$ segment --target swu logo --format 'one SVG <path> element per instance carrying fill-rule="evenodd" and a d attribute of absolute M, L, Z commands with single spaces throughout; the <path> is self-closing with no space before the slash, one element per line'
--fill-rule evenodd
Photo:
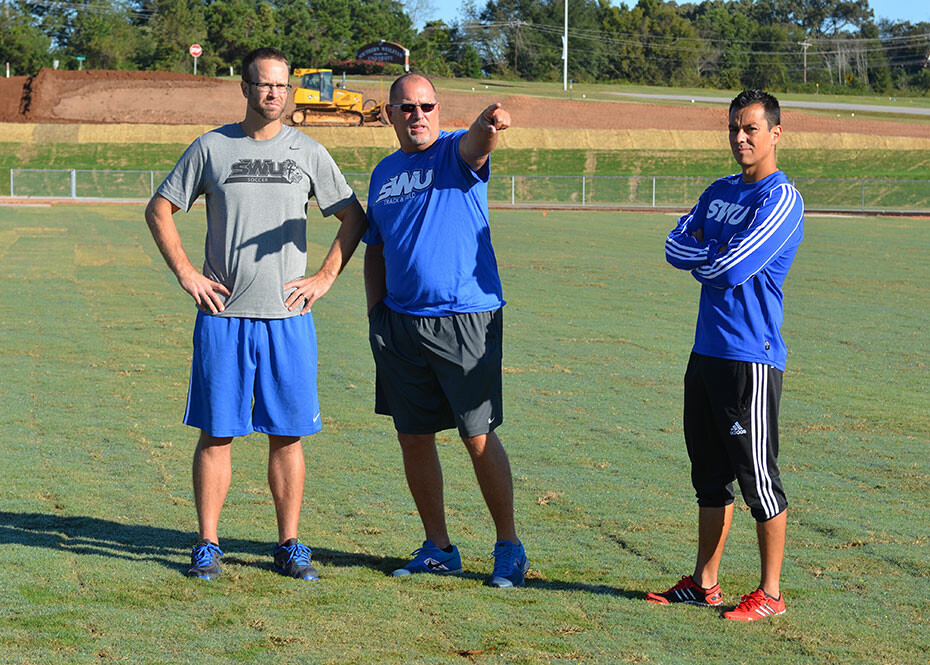
<path fill-rule="evenodd" d="M 708 207 L 706 219 L 715 219 L 719 222 L 732 225 L 738 225 L 743 222 L 750 208 L 734 203 L 729 203 L 719 199 L 711 202 Z"/>
<path fill-rule="evenodd" d="M 433 182 L 433 168 L 425 171 L 418 169 L 411 171 L 404 171 L 392 177 L 383 184 L 380 190 L 376 203 L 380 202 L 386 198 L 410 194 L 414 190 L 421 191 L 430 187 Z"/>
<path fill-rule="evenodd" d="M 303 174 L 294 160 L 286 160 L 282 162 L 275 162 L 267 159 L 261 160 L 240 159 L 231 166 L 231 174 L 224 183 L 250 182 L 257 183 L 296 183 L 303 179 Z"/>

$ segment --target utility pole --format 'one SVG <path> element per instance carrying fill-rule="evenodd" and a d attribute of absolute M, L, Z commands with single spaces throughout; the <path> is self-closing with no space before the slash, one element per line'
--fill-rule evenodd
<path fill-rule="evenodd" d="M 562 58 L 563 56 L 563 91 L 568 91 L 568 85 L 567 69 L 568 61 L 568 0 L 565 0 L 564 17 L 563 51 Z"/>
<path fill-rule="evenodd" d="M 517 20 L 514 24 L 514 29 L 515 33 L 514 38 L 514 71 L 515 77 L 518 77 L 518 52 L 519 30 L 520 25 L 521 21 Z"/>
<path fill-rule="evenodd" d="M 806 85 L 807 81 L 807 49 L 812 45 L 806 39 L 798 44 L 802 47 L 803 55 L 803 81 Z"/>

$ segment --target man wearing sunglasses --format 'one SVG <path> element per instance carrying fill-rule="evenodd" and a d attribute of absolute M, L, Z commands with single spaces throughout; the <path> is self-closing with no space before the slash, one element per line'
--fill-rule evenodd
<path fill-rule="evenodd" d="M 407 481 L 427 537 L 408 564 L 393 573 L 400 578 L 417 573 L 451 574 L 462 571 L 461 558 L 446 529 L 442 473 L 434 433 L 456 427 L 471 458 L 481 490 L 495 525 L 494 567 L 487 584 L 504 589 L 522 585 L 529 562 L 514 527 L 512 478 L 508 457 L 494 431 L 502 422 L 502 290 L 490 237 L 487 192 L 489 157 L 497 142 L 499 132 L 510 127 L 510 115 L 497 104 L 485 108 L 467 131 L 444 132 L 439 129 L 440 106 L 433 85 L 422 75 L 410 74 L 398 78 L 391 87 L 388 117 L 398 137 L 401 149 L 379 162 L 371 177 L 368 202 L 369 228 L 366 233 L 365 280 L 369 311 L 370 341 L 376 365 L 376 412 L 392 416 L 400 444 Z"/>
<path fill-rule="evenodd" d="M 193 461 L 193 482 L 200 537 L 192 552 L 189 575 L 210 581 L 220 575 L 218 520 L 231 480 L 231 439 L 257 431 L 269 435 L 268 477 L 277 515 L 278 536 L 273 568 L 283 575 L 311 581 L 319 577 L 310 560 L 310 550 L 296 539 L 306 470 L 300 439 L 322 429 L 316 383 L 317 353 L 311 305 L 326 293 L 354 251 L 368 223 L 363 209 L 325 148 L 282 121 L 289 87 L 289 62 L 277 49 L 263 48 L 251 52 L 243 60 L 241 90 L 247 103 L 244 121 L 224 126 L 199 137 L 186 151 L 150 202 L 144 215 L 164 259 L 197 306 L 190 385 L 184 423 L 201 430 Z M 323 216 L 335 215 L 342 223 L 320 270 L 307 278 L 307 205 L 314 195 Z M 188 210 L 202 193 L 206 200 L 207 228 L 203 271 L 195 269 L 184 250 L 172 215 L 180 209 Z"/>

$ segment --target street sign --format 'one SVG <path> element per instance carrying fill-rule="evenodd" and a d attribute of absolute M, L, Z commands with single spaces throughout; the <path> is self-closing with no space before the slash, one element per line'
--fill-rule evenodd
<path fill-rule="evenodd" d="M 202 46 L 196 43 L 189 46 L 189 52 L 192 57 L 193 55 L 193 74 L 196 75 L 197 73 L 197 61 L 198 57 L 202 55 L 203 51 Z"/>

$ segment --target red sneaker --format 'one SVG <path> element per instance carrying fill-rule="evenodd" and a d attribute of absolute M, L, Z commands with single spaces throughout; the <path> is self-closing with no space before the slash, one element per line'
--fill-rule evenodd
<path fill-rule="evenodd" d="M 771 616 L 783 614 L 786 610 L 783 594 L 777 599 L 773 599 L 760 588 L 748 595 L 743 595 L 739 604 L 734 609 L 724 613 L 723 618 L 740 621 L 752 621 Z"/>
<path fill-rule="evenodd" d="M 648 593 L 646 597 L 647 601 L 659 604 L 683 603 L 712 606 L 716 606 L 722 604 L 722 593 L 719 583 L 708 589 L 701 587 L 694 582 L 691 576 L 686 575 L 674 586 L 666 592 L 660 593 Z"/>

